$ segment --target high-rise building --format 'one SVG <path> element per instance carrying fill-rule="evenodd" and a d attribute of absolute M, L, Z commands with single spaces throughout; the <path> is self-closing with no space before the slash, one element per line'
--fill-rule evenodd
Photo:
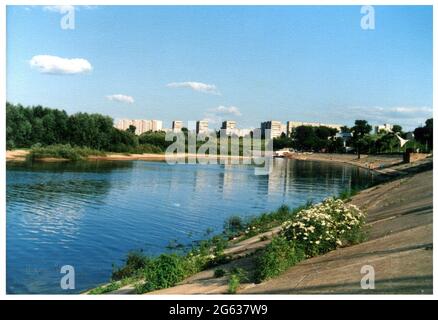
<path fill-rule="evenodd" d="M 392 124 L 388 124 L 386 123 L 382 125 L 378 125 L 374 127 L 374 131 L 376 135 L 377 134 L 381 131 L 387 132 L 391 132 L 393 128 L 393 126 Z"/>
<path fill-rule="evenodd" d="M 162 121 L 160 120 L 151 120 L 151 130 L 154 131 L 161 131 L 162 129 Z"/>
<path fill-rule="evenodd" d="M 236 121 L 226 120 L 228 121 L 224 121 L 223 120 L 221 129 L 225 131 L 227 135 L 231 135 L 234 134 L 239 135 L 239 131 L 236 127 Z"/>
<path fill-rule="evenodd" d="M 180 132 L 183 127 L 183 122 L 178 120 L 174 120 L 173 122 L 172 120 L 172 131 L 175 132 Z"/>
<path fill-rule="evenodd" d="M 132 120 L 128 119 L 123 119 L 116 122 L 115 127 L 120 130 L 127 130 L 131 125 L 136 127 L 135 128 L 135 135 L 139 135 L 145 132 L 152 131 L 161 131 L 162 129 L 162 121 L 160 120 L 142 120 L 136 119 Z"/>
<path fill-rule="evenodd" d="M 275 138 L 280 137 L 282 133 L 287 133 L 282 130 L 285 130 L 285 128 L 280 121 L 271 121 L 273 120 L 270 121 L 262 122 L 261 125 L 262 136 L 264 136 L 267 138 L 271 138 L 271 139 Z M 268 137 L 266 137 L 265 133 L 266 132 L 264 131 L 269 129 L 270 131 L 270 136 Z"/>
<path fill-rule="evenodd" d="M 204 134 L 208 133 L 208 121 L 206 120 L 200 120 L 196 122 L 196 134 Z"/>

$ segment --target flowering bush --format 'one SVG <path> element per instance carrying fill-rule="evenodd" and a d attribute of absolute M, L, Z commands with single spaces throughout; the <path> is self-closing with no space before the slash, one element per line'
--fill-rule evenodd
<path fill-rule="evenodd" d="M 328 252 L 339 247 L 360 242 L 363 238 L 364 234 L 362 229 L 365 222 L 365 215 L 355 205 L 344 203 L 341 199 L 328 198 L 321 203 L 299 212 L 293 220 L 288 221 L 283 224 L 283 235 L 289 240 L 294 242 L 302 248 L 307 256 L 309 257 Z"/>

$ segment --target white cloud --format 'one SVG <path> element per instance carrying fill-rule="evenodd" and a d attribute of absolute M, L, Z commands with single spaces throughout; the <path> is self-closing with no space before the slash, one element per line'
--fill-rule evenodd
<path fill-rule="evenodd" d="M 75 6 L 71 5 L 49 5 L 47 6 L 43 6 L 43 10 L 45 11 L 54 12 L 62 14 L 69 12 L 73 10 L 79 11 L 81 9 L 91 10 L 96 8 L 98 6 L 88 5 L 79 5 Z"/>
<path fill-rule="evenodd" d="M 242 115 L 240 111 L 237 107 L 233 106 L 226 107 L 226 106 L 221 105 L 216 108 L 210 109 L 204 114 L 204 120 L 208 120 L 210 123 L 217 124 L 221 123 L 224 119 L 225 117 L 232 116 L 240 116 Z"/>
<path fill-rule="evenodd" d="M 110 95 L 106 96 L 107 99 L 111 101 L 115 101 L 120 102 L 131 104 L 134 103 L 134 98 L 130 96 L 121 94 L 112 94 L 114 95 Z"/>
<path fill-rule="evenodd" d="M 78 74 L 88 72 L 92 70 L 91 64 L 85 59 L 79 58 L 75 58 L 71 59 L 48 55 L 35 55 L 29 62 L 30 66 L 35 69 L 42 73 L 49 74 Z"/>
<path fill-rule="evenodd" d="M 233 106 L 226 107 L 221 105 L 216 108 L 211 110 L 214 113 L 220 115 L 218 114 L 225 115 L 231 115 L 240 116 L 242 115 L 240 111 L 237 107 Z"/>
<path fill-rule="evenodd" d="M 402 125 L 405 129 L 412 129 L 419 125 L 423 124 L 426 119 L 432 117 L 433 112 L 432 108 L 423 106 L 421 107 L 404 106 L 390 107 L 385 107 L 376 106 L 370 107 L 356 106 L 354 107 L 346 107 L 331 111 L 333 117 L 352 122 L 358 119 L 363 119 L 368 120 L 369 123 L 374 124 L 381 124 L 386 123 Z"/>
<path fill-rule="evenodd" d="M 188 81 L 190 82 L 173 82 L 166 85 L 167 87 L 172 88 L 189 88 L 195 91 L 207 93 L 211 94 L 220 95 L 220 93 L 215 85 L 211 84 L 207 84 L 199 82 L 194 82 Z"/>
<path fill-rule="evenodd" d="M 44 6 L 43 9 L 45 11 L 56 12 L 62 14 L 75 10 L 75 7 L 71 5 L 52 5 L 50 6 Z"/>

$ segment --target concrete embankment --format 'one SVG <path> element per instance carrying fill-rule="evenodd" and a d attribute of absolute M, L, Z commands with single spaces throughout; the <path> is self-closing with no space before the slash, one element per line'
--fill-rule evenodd
<path fill-rule="evenodd" d="M 367 241 L 357 245 L 339 249 L 324 255 L 306 260 L 289 269 L 280 276 L 260 284 L 244 283 L 237 292 L 241 294 L 341 294 L 351 293 L 360 294 L 395 293 L 430 294 L 433 288 L 433 249 L 432 226 L 433 216 L 432 159 L 428 158 L 413 164 L 404 164 L 390 168 L 388 173 L 392 180 L 362 191 L 352 198 L 352 202 L 367 212 L 367 225 L 370 234 Z M 227 292 L 228 277 L 214 278 L 214 269 L 201 272 L 185 280 L 178 286 L 153 292 L 149 294 L 218 294 Z M 270 240 L 260 241 L 260 235 L 233 246 L 228 250 L 243 257 L 222 267 L 229 270 L 235 267 L 242 267 L 251 273 L 254 263 L 254 256 L 247 254 L 267 244 Z M 361 288 L 361 280 L 364 275 L 361 271 L 364 266 L 371 266 L 375 272 L 375 289 L 365 290 Z M 278 230 L 272 230 L 268 235 Z"/>

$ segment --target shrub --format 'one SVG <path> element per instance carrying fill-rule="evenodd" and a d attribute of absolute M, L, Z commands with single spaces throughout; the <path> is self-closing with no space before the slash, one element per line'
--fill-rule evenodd
<path fill-rule="evenodd" d="M 214 276 L 215 278 L 219 278 L 223 277 L 226 273 L 227 272 L 223 269 L 220 268 L 216 269 L 214 271 Z"/>
<path fill-rule="evenodd" d="M 246 271 L 241 268 L 232 268 L 231 273 L 228 284 L 228 293 L 233 294 L 235 294 L 241 283 L 243 281 L 247 280 L 247 278 Z"/>
<path fill-rule="evenodd" d="M 240 285 L 240 280 L 238 276 L 234 274 L 233 273 L 230 277 L 228 284 L 228 293 L 233 294 L 235 294 L 237 290 Z"/>
<path fill-rule="evenodd" d="M 299 245 L 309 257 L 328 252 L 342 246 L 355 243 L 363 237 L 363 227 L 365 223 L 365 216 L 356 206 L 344 203 L 341 199 L 328 198 L 321 203 L 298 213 L 294 219 L 285 223 L 284 226 L 283 235 L 289 240 L 293 241 Z"/>
<path fill-rule="evenodd" d="M 282 236 L 276 236 L 269 245 L 265 248 L 263 252 L 256 260 L 256 271 L 255 278 L 256 282 L 261 282 L 261 281 L 278 275 L 293 265 L 304 259 L 304 253 L 302 249 L 296 246 L 296 244 Z"/>
<path fill-rule="evenodd" d="M 124 266 L 113 270 L 112 276 L 112 280 L 121 280 L 121 279 L 138 275 L 139 271 L 147 267 L 150 263 L 150 259 L 139 252 L 129 252 Z"/>
<path fill-rule="evenodd" d="M 113 271 L 112 280 L 128 278 L 126 277 L 140 278 L 144 279 L 144 282 L 136 285 L 136 293 L 142 293 L 170 287 L 175 285 L 189 276 L 203 270 L 213 262 L 216 256 L 209 252 L 214 251 L 210 246 L 210 250 L 203 252 L 197 247 L 185 255 L 171 254 L 162 254 L 157 257 L 151 258 L 144 256 L 140 253 L 131 253 L 128 257 L 124 266 Z"/>
<path fill-rule="evenodd" d="M 225 221 L 224 226 L 224 233 L 232 235 L 236 234 L 244 230 L 245 228 L 245 223 L 244 223 L 242 218 L 238 216 L 231 216 Z"/>
<path fill-rule="evenodd" d="M 70 144 L 62 145 L 59 144 L 42 147 L 39 143 L 31 147 L 29 154 L 27 156 L 27 160 L 35 160 L 48 157 L 55 158 L 61 158 L 75 161 L 80 160 L 87 157 L 91 155 L 105 155 L 104 151 L 96 150 L 86 147 L 72 147 Z"/>

